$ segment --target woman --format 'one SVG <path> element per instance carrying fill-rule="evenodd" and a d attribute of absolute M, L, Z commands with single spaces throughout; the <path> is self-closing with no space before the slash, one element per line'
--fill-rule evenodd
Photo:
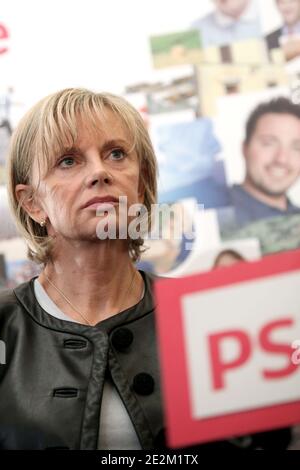
<path fill-rule="evenodd" d="M 161 425 L 160 396 L 153 324 L 153 305 L 150 276 L 137 271 L 134 264 L 141 251 L 141 240 L 115 239 L 99 240 L 97 230 L 100 220 L 109 219 L 113 208 L 118 226 L 119 209 L 118 196 L 127 196 L 128 207 L 142 202 L 149 210 L 156 197 L 156 162 L 152 146 L 139 114 L 121 98 L 79 90 L 69 89 L 45 98 L 26 114 L 16 130 L 10 148 L 9 189 L 11 204 L 21 233 L 28 243 L 30 258 L 45 265 L 40 277 L 1 297 L 0 331 L 7 348 L 6 364 L 0 367 L 0 396 L 0 411 L 4 448 L 32 448 L 63 447 L 89 449 L 98 448 L 150 448 Z"/>
<path fill-rule="evenodd" d="M 114 237 L 100 240 L 103 230 L 116 223 L 118 235 L 130 226 L 131 220 L 124 222 L 119 197 L 127 197 L 128 207 L 144 204 L 149 213 L 156 196 L 156 160 L 147 132 L 138 113 L 122 99 L 108 94 L 98 94 L 79 89 L 67 89 L 45 98 L 26 114 L 14 134 L 10 150 L 9 169 L 9 190 L 11 205 L 21 232 L 29 245 L 29 257 L 43 265 L 41 275 L 0 296 L 0 325 L 1 339 L 6 345 L 6 363 L 0 366 L 0 447 L 7 449 L 34 449 L 57 448 L 82 449 L 150 449 L 162 445 L 163 425 L 158 362 L 154 326 L 154 307 L 151 275 L 135 270 L 134 261 L 139 257 L 142 247 L 142 238 Z"/>

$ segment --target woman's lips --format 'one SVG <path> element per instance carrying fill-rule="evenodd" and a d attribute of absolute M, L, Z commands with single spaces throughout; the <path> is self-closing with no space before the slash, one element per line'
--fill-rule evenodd
<path fill-rule="evenodd" d="M 89 205 L 85 208 L 99 211 L 109 211 L 113 209 L 114 207 L 118 205 L 118 203 L 114 201 L 110 201 L 112 202 L 96 202 Z"/>

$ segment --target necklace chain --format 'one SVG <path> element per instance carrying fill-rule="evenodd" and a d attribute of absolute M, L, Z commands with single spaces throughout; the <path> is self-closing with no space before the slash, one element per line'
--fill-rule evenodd
<path fill-rule="evenodd" d="M 93 326 L 86 317 L 83 313 L 78 310 L 65 295 L 49 278 L 46 274 L 45 271 L 43 274 L 48 282 L 64 299 L 72 308 L 72 309 L 76 311 L 85 322 L 87 324 L 90 326 Z M 128 288 L 124 297 L 125 300 L 131 291 L 134 279 L 137 272 L 138 271 L 134 270 L 132 278 Z M 122 302 L 121 306 L 124 303 Z"/>

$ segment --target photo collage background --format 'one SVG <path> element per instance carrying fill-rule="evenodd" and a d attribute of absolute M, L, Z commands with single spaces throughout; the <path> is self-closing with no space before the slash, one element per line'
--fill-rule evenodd
<path fill-rule="evenodd" d="M 251 261 L 272 253 L 297 248 L 300 244 L 300 120 L 288 110 L 296 110 L 300 103 L 300 0 L 207 0 L 199 3 L 199 14 L 178 30 L 164 29 L 147 35 L 149 59 L 152 70 L 150 79 L 124 84 L 123 94 L 141 113 L 149 130 L 159 163 L 159 202 L 173 209 L 175 219 L 183 211 L 190 216 L 188 227 L 179 240 L 168 236 L 169 227 L 162 227 L 162 239 L 145 241 L 147 248 L 139 264 L 139 268 L 168 276 L 179 276 L 212 269 L 239 261 Z M 15 86 L 6 79 L 0 85 L 0 287 L 12 287 L 36 275 L 41 269 L 26 259 L 26 248 L 16 229 L 9 210 L 6 189 L 6 157 L 11 133 L 26 109 L 25 99 Z M 272 103 L 277 107 L 275 111 L 269 111 L 257 120 L 249 141 L 245 143 L 247 122 L 254 109 Z M 5 67 L 10 50 L 0 52 L 0 66 Z"/>

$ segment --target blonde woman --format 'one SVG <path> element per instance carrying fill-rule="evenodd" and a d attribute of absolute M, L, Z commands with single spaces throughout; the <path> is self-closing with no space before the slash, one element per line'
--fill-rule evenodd
<path fill-rule="evenodd" d="M 128 207 L 141 202 L 149 209 L 156 198 L 156 160 L 147 132 L 138 113 L 123 99 L 107 94 L 96 94 L 82 89 L 68 89 L 45 98 L 26 114 L 14 134 L 9 155 L 9 193 L 14 214 L 21 233 L 28 243 L 30 258 L 43 265 L 42 275 L 16 289 L 14 294 L 2 295 L 0 306 L 0 323 L 1 339 L 6 343 L 6 364 L 0 366 L 0 410 L 4 447 L 29 448 L 67 447 L 72 449 L 121 448 L 151 448 L 161 425 L 160 392 L 153 321 L 153 303 L 150 276 L 136 269 L 134 262 L 140 255 L 142 241 L 127 238 L 99 240 L 96 229 L 100 218 L 110 218 L 112 207 L 117 220 L 119 216 L 119 196 L 127 196 Z"/>
<path fill-rule="evenodd" d="M 106 225 L 113 221 L 117 224 L 117 235 L 129 227 L 131 220 L 121 221 L 120 197 L 127 198 L 128 207 L 144 204 L 150 215 L 150 209 L 156 198 L 156 162 L 152 146 L 140 115 L 123 99 L 107 94 L 99 94 L 79 89 L 67 89 L 45 98 L 27 113 L 14 133 L 9 156 L 9 191 L 11 206 L 21 233 L 28 243 L 29 257 L 44 266 L 40 276 L 0 295 L 0 338 L 5 347 L 5 360 L 0 365 L 0 449 L 153 449 L 163 444 L 163 423 L 158 359 L 154 323 L 154 306 L 151 275 L 137 270 L 134 263 L 139 257 L 143 242 L 141 237 L 123 237 L 99 238 L 98 227 L 100 221 Z"/>

